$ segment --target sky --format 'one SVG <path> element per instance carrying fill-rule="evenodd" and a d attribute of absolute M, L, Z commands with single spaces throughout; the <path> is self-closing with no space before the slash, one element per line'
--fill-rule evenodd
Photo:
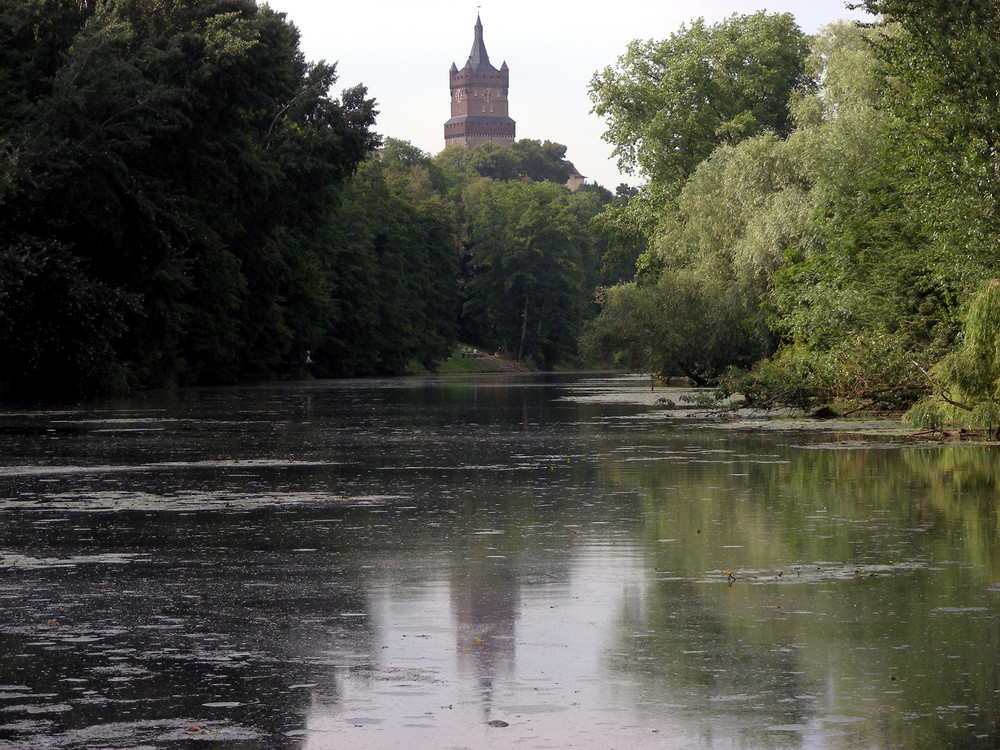
<path fill-rule="evenodd" d="M 616 62 L 633 39 L 664 39 L 698 17 L 715 24 L 735 13 L 748 14 L 761 10 L 792 13 L 805 33 L 813 33 L 835 20 L 865 18 L 863 12 L 846 10 L 845 0 L 705 0 L 687 3 L 676 0 L 502 0 L 351 0 L 342 3 L 325 0 L 265 0 L 271 8 L 284 14 L 300 31 L 300 48 L 309 61 L 336 62 L 339 77 L 334 93 L 362 83 L 377 103 L 376 133 L 403 140 L 432 155 L 444 149 L 443 124 L 450 116 L 449 70 L 453 62 L 462 69 L 472 48 L 477 12 L 483 23 L 485 45 L 492 64 L 498 69 L 505 60 L 510 68 L 509 106 L 518 139 L 550 140 L 567 146 L 567 157 L 586 178 L 613 191 L 620 183 L 639 184 L 641 177 L 620 173 L 610 145 L 602 139 L 606 122 L 591 112 L 593 105 L 588 92 L 593 74 Z"/>

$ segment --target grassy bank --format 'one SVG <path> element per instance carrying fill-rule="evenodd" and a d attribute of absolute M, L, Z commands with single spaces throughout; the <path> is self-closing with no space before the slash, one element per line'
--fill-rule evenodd
<path fill-rule="evenodd" d="M 482 351 L 466 345 L 456 345 L 452 350 L 450 357 L 438 364 L 437 370 L 439 374 L 469 373 L 518 372 L 531 368 L 526 368 L 514 360 L 491 354 L 487 354 Z M 411 370 L 416 373 L 427 372 L 422 368 L 414 365 Z"/>

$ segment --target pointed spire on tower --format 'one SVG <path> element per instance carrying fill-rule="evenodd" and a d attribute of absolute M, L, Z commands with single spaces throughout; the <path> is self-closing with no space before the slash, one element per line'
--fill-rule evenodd
<path fill-rule="evenodd" d="M 482 65 L 490 65 L 490 63 L 483 39 L 483 27 L 478 12 L 477 15 L 477 21 L 474 29 L 475 33 L 473 46 L 466 66 L 473 70 L 477 69 Z"/>

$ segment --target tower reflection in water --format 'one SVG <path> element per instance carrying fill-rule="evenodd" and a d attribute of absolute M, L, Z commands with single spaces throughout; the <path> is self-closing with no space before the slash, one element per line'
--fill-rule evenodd
<path fill-rule="evenodd" d="M 474 680 L 478 691 L 484 720 L 489 720 L 494 704 L 494 690 L 498 680 L 513 675 L 516 661 L 516 629 L 520 608 L 520 590 L 514 571 L 504 558 L 497 556 L 476 561 L 454 573 L 451 584 L 451 601 L 456 630 L 458 672 L 461 677 Z"/>

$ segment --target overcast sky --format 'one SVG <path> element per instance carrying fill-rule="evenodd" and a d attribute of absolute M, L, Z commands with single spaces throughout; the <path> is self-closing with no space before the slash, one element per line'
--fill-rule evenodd
<path fill-rule="evenodd" d="M 377 133 L 404 140 L 433 155 L 444 148 L 443 124 L 450 116 L 449 68 L 453 62 L 461 69 L 469 56 L 478 11 L 484 27 L 484 41 L 492 64 L 499 68 L 505 60 L 510 68 L 509 114 L 516 122 L 516 137 L 559 142 L 568 147 L 567 158 L 590 180 L 613 190 L 622 180 L 636 185 L 638 178 L 620 174 L 608 144 L 603 139 L 604 121 L 590 112 L 589 83 L 595 72 L 615 63 L 632 39 L 663 39 L 699 16 L 714 24 L 734 13 L 747 14 L 761 10 L 792 13 L 805 33 L 813 33 L 833 20 L 865 17 L 859 11 L 847 11 L 844 0 L 703 0 L 697 3 L 674 0 L 580 0 L 571 3 L 560 0 L 480 0 L 352 0 L 343 3 L 324 0 L 266 0 L 273 9 L 285 13 L 301 32 L 300 48 L 309 60 L 336 62 L 339 76 L 337 91 L 361 83 L 378 102 Z"/>

